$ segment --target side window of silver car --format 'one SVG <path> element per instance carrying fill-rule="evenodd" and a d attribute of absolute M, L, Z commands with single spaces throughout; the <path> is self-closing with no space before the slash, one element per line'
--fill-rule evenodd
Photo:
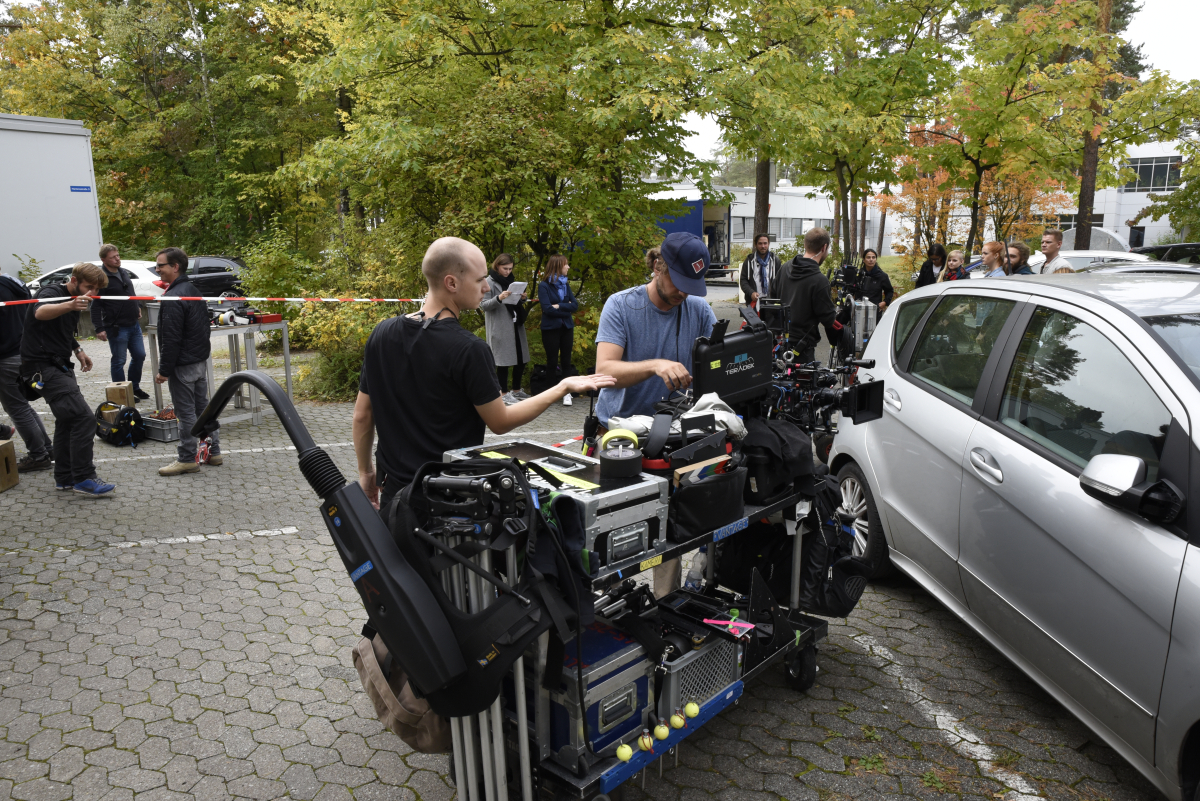
<path fill-rule="evenodd" d="M 894 329 L 893 348 L 892 356 L 893 360 L 897 359 L 907 343 L 914 329 L 929 306 L 937 298 L 931 297 L 905 302 L 899 307 Z"/>
<path fill-rule="evenodd" d="M 1133 455 L 1145 460 L 1148 480 L 1156 480 L 1162 451 L 1172 416 L 1130 361 L 1098 330 L 1071 315 L 1043 307 L 1037 309 L 1024 333 L 1002 396 L 999 421 L 1082 469 L 1096 454 L 1107 453 Z"/>
<path fill-rule="evenodd" d="M 967 405 L 971 405 L 986 363 L 1005 321 L 1016 305 L 1015 301 L 985 296 L 949 295 L 944 297 L 930 316 L 916 343 L 909 371 L 911 375 Z"/>

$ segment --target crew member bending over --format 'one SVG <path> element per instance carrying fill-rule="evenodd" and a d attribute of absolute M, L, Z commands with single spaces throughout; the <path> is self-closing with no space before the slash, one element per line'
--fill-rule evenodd
<path fill-rule="evenodd" d="M 691 385 L 693 343 L 698 337 L 710 335 L 717 316 L 702 298 L 706 295 L 705 275 L 711 262 L 708 249 L 701 238 L 681 231 L 667 235 L 657 257 L 647 254 L 651 275 L 649 282 L 611 295 L 603 307 L 597 334 L 597 372 L 615 377 L 615 384 L 601 390 L 595 414 L 607 429 L 610 418 L 654 414 L 654 404 Z M 678 557 L 653 569 L 655 593 L 659 598 L 679 587 L 680 563 Z"/>
<path fill-rule="evenodd" d="M 421 311 L 384 320 L 373 331 L 366 346 L 353 420 L 353 436 L 361 486 L 376 507 L 384 510 L 394 495 L 411 481 L 419 467 L 430 461 L 442 461 L 443 451 L 482 445 L 485 425 L 495 434 L 503 434 L 531 421 L 569 392 L 582 393 L 613 385 L 613 379 L 606 375 L 568 377 L 543 393 L 510 406 L 504 405 L 493 356 L 486 342 L 460 327 L 459 313 L 477 308 L 488 289 L 486 259 L 479 248 L 463 239 L 448 237 L 436 240 L 425 253 L 421 268 L 429 288 Z M 372 460 L 372 449 L 377 431 L 379 441 Z"/>

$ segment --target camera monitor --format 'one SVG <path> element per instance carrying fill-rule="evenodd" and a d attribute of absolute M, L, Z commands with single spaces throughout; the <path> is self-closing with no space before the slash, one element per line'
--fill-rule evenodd
<path fill-rule="evenodd" d="M 713 391 L 728 405 L 764 396 L 771 385 L 775 338 L 752 309 L 742 307 L 741 311 L 748 324 L 736 333 L 726 334 L 729 320 L 718 321 L 709 337 L 698 338 L 693 347 L 693 397 L 697 399 Z"/>

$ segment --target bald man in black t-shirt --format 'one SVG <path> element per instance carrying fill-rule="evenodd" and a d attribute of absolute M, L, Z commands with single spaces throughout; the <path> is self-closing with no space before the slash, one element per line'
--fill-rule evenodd
<path fill-rule="evenodd" d="M 436 240 L 425 254 L 421 268 L 429 289 L 420 312 L 383 321 L 376 327 L 367 343 L 353 419 L 353 437 L 362 489 L 377 507 L 385 508 L 393 495 L 410 482 L 420 466 L 431 461 L 441 461 L 443 451 L 483 444 L 485 426 L 498 435 L 530 422 L 567 393 L 580 393 L 613 385 L 613 378 L 601 375 L 569 377 L 539 395 L 507 407 L 502 400 L 493 358 L 487 343 L 459 326 L 459 313 L 477 308 L 488 288 L 486 259 L 478 247 L 461 239 L 448 237 Z M 372 462 L 372 447 L 376 430 L 380 441 Z"/>

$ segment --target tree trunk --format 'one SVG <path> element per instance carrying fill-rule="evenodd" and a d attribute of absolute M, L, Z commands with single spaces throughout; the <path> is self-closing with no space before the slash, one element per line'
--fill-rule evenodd
<path fill-rule="evenodd" d="M 339 220 L 344 223 L 344 218 L 350 214 L 350 198 L 348 188 L 344 186 L 339 191 L 339 199 L 338 208 Z M 351 99 L 343 87 L 339 87 L 337 91 L 337 102 L 339 111 L 347 115 L 351 112 Z M 338 125 L 340 133 L 344 136 L 346 132 L 343 116 L 338 114 Z"/>
<path fill-rule="evenodd" d="M 840 244 L 840 234 L 839 234 L 841 215 L 841 208 L 840 199 L 836 199 L 835 203 L 831 234 L 831 249 L 830 253 L 832 257 L 836 257 L 840 252 L 839 248 Z"/>
<path fill-rule="evenodd" d="M 852 198 L 847 198 L 850 235 L 846 249 L 848 260 L 852 262 L 856 261 L 858 256 L 857 247 L 857 243 L 859 239 L 859 234 L 858 203 Z"/>
<path fill-rule="evenodd" d="M 756 165 L 756 178 L 754 216 L 754 228 L 753 236 L 757 238 L 758 234 L 765 234 L 769 232 L 770 188 L 770 159 L 761 157 L 762 153 Z"/>
<path fill-rule="evenodd" d="M 1086 250 L 1091 248 L 1092 219 L 1099 158 L 1099 139 L 1095 134 L 1095 128 L 1101 124 L 1103 111 L 1099 101 L 1094 101 L 1091 105 L 1091 126 L 1084 134 L 1084 149 L 1080 175 L 1079 203 L 1076 221 L 1075 249 Z M 1110 28 L 1112 11 L 1112 0 L 1099 0 L 1098 28 L 1102 34 L 1107 34 Z M 1097 57 L 1102 54 L 1098 50 Z"/>
<path fill-rule="evenodd" d="M 861 200 L 860 217 L 860 230 L 859 247 L 858 249 L 860 254 L 864 252 L 867 246 L 867 219 L 868 203 L 865 197 Z"/>
<path fill-rule="evenodd" d="M 887 213 L 885 208 L 880 211 L 877 235 L 877 241 L 876 250 L 882 257 L 885 227 Z M 890 182 L 885 182 L 884 195 L 886 196 L 890 189 Z"/>
<path fill-rule="evenodd" d="M 846 181 L 845 170 L 846 164 L 840 161 L 835 164 L 835 172 L 838 183 L 838 204 L 842 219 L 841 226 L 841 241 L 845 243 L 844 250 L 840 253 L 841 257 L 838 264 L 846 263 L 854 246 L 854 238 L 851 233 L 850 208 L 849 198 L 850 188 Z"/>
<path fill-rule="evenodd" d="M 971 210 L 971 221 L 969 234 L 967 239 L 965 256 L 967 265 L 971 262 L 976 240 L 979 235 L 980 200 L 983 173 L 977 171 L 976 179 L 972 189 Z"/>

